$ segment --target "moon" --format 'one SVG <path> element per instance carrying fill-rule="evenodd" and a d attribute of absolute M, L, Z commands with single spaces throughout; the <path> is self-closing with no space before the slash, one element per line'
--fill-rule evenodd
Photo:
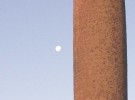
<path fill-rule="evenodd" d="M 62 48 L 61 46 L 56 46 L 55 48 L 56 52 L 60 52 Z"/>

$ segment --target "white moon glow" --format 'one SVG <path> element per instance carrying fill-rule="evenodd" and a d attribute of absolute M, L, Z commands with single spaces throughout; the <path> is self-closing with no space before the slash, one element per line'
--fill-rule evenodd
<path fill-rule="evenodd" d="M 56 46 L 55 50 L 58 52 L 60 52 L 62 48 L 61 46 Z"/>

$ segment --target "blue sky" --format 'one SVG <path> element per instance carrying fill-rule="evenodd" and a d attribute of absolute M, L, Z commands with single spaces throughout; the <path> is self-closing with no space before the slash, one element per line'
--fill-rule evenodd
<path fill-rule="evenodd" d="M 73 100 L 73 62 L 72 51 L 73 23 L 72 25 L 73 19 L 73 11 L 72 0 L 57 0 L 59 1 L 53 0 L 0 0 L 0 100 Z M 60 45 L 62 46 L 62 51 L 58 53 L 55 50 L 55 46 Z"/>
<path fill-rule="evenodd" d="M 126 22 L 127 26 L 127 45 L 128 49 L 127 47 L 128 51 L 128 87 L 129 91 L 128 92 L 129 100 L 134 100 L 135 98 L 135 52 L 134 54 L 135 50 L 135 26 L 134 28 L 135 24 L 135 18 L 134 20 L 135 16 L 135 12 L 134 14 L 135 8 L 135 1 L 133 0 L 126 0 L 126 16 L 127 24 Z"/>
<path fill-rule="evenodd" d="M 0 100 L 73 100 L 73 0 L 0 0 Z M 134 13 L 135 9 L 135 0 L 126 0 L 127 35 L 128 51 L 128 74 L 129 100 L 135 100 L 135 77 L 134 79 L 135 73 L 135 62 L 134 64 L 135 54 L 134 55 L 135 48 L 134 44 L 135 42 L 135 19 L 134 21 L 135 15 Z M 62 45 L 62 52 L 56 52 L 54 48 L 58 45 Z"/>

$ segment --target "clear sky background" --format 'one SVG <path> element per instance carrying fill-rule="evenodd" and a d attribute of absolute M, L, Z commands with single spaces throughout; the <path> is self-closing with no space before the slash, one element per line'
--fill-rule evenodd
<path fill-rule="evenodd" d="M 73 100 L 73 0 L 0 0 L 0 100 Z M 129 100 L 134 100 L 135 98 L 135 54 L 134 55 L 135 47 L 134 45 L 135 41 L 135 19 L 134 21 L 135 15 L 135 0 L 126 0 L 127 27 L 128 57 L 128 74 Z M 62 48 L 61 52 L 56 52 L 55 47 L 61 44 Z"/>
<path fill-rule="evenodd" d="M 128 49 L 127 47 L 128 51 L 128 90 L 129 88 L 128 92 L 129 100 L 135 100 L 135 52 L 134 54 L 135 50 L 135 12 L 134 14 L 135 10 L 135 0 L 126 0 L 126 12 L 127 28 L 127 45 Z"/>
<path fill-rule="evenodd" d="M 0 100 L 73 100 L 73 66 L 72 47 L 73 27 L 73 11 L 72 0 L 0 0 Z M 55 51 L 55 46 L 61 45 L 63 49 L 59 53 Z"/>

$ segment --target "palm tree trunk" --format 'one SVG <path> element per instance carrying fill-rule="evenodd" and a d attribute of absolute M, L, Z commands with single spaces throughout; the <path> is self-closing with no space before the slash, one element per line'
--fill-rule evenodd
<path fill-rule="evenodd" d="M 125 8 L 125 4 L 124 0 L 74 0 L 74 99 L 77 100 L 127 100 L 127 51 L 126 41 Z"/>

